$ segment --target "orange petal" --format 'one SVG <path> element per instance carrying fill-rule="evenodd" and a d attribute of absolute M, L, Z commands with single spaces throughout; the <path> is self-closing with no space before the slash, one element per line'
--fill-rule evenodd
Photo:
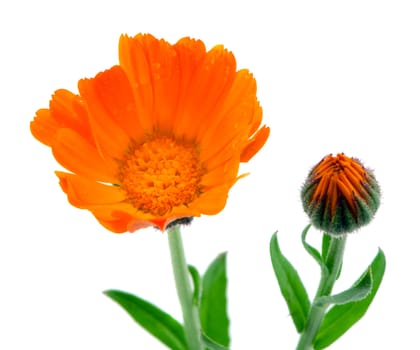
<path fill-rule="evenodd" d="M 56 120 L 51 117 L 50 110 L 46 109 L 39 109 L 36 113 L 34 120 L 30 124 L 30 129 L 33 136 L 39 141 L 48 146 L 51 146 L 55 139 L 56 134 L 58 127 Z"/>
<path fill-rule="evenodd" d="M 196 139 L 199 134 L 199 130 L 205 130 L 214 123 L 214 119 L 218 116 L 218 111 L 221 109 L 234 79 L 236 71 L 236 62 L 233 54 L 225 49 L 221 46 L 216 46 L 206 54 L 204 59 L 196 68 L 186 92 L 186 98 L 182 100 L 182 111 L 179 111 L 174 131 L 178 137 L 184 137 L 190 140 Z"/>
<path fill-rule="evenodd" d="M 91 81 L 92 83 L 93 92 L 96 98 L 108 117 L 116 124 L 129 136 L 135 140 L 140 139 L 144 134 L 140 124 L 139 116 L 137 113 L 133 93 L 127 77 L 121 67 L 115 66 L 110 69 L 98 75 Z"/>
<path fill-rule="evenodd" d="M 269 136 L 270 132 L 270 128 L 263 126 L 253 137 L 247 144 L 245 148 L 243 150 L 240 157 L 240 161 L 243 162 L 247 162 L 263 147 Z"/>
<path fill-rule="evenodd" d="M 139 229 L 148 227 L 153 225 L 163 230 L 170 221 L 168 218 L 156 218 L 150 215 L 142 213 L 127 203 L 120 203 L 120 204 L 104 206 L 91 206 L 89 209 L 101 224 L 108 229 L 116 233 L 133 232 Z"/>
<path fill-rule="evenodd" d="M 200 184 L 206 188 L 213 188 L 225 184 L 229 184 L 231 187 L 236 180 L 239 168 L 239 159 L 232 158 L 220 164 L 219 164 L 206 173 L 202 178 Z"/>
<path fill-rule="evenodd" d="M 53 154 L 57 161 L 64 167 L 70 171 L 94 181 L 101 181 L 111 183 L 116 183 L 119 181 L 116 179 L 117 169 L 117 164 L 111 161 L 103 159 L 98 153 L 97 149 L 89 143 L 81 136 L 71 129 L 60 129 L 57 134 L 56 139 L 52 147 Z"/>
<path fill-rule="evenodd" d="M 256 97 L 256 85 L 255 80 L 251 74 L 246 70 L 242 70 L 237 73 L 234 82 L 224 102 L 223 108 L 214 123 L 207 128 L 201 137 L 202 153 L 202 157 L 204 161 L 216 156 L 222 151 L 225 152 L 227 148 L 233 152 L 240 153 L 245 145 L 248 138 L 255 111 L 255 107 L 258 103 Z"/>
<path fill-rule="evenodd" d="M 93 139 L 89 124 L 88 115 L 85 103 L 81 97 L 61 88 L 55 92 L 50 103 L 51 116 L 55 119 L 61 128 L 68 128 L 72 129 L 89 141 L 93 143 Z"/>
<path fill-rule="evenodd" d="M 232 112 L 233 117 L 227 116 L 223 119 L 215 129 L 210 127 L 207 134 L 200 140 L 200 160 L 205 166 L 207 170 L 211 171 L 211 170 L 232 158 L 238 159 L 247 141 L 248 130 L 249 128 L 246 118 L 235 118 L 233 109 Z"/>
<path fill-rule="evenodd" d="M 169 43 L 163 40 L 158 40 L 150 35 L 137 35 L 136 38 L 140 43 L 145 53 L 149 65 L 150 81 L 153 91 L 153 113 L 154 127 L 156 131 L 162 134 L 170 134 L 172 130 L 180 92 L 180 66 L 176 51 Z"/>
<path fill-rule="evenodd" d="M 119 49 L 119 57 L 120 65 L 125 72 L 130 82 L 134 95 L 136 105 L 142 128 L 147 133 L 152 133 L 154 129 L 155 123 L 153 112 L 154 101 L 152 79 L 147 54 L 141 42 L 138 38 L 132 38 L 125 35 L 120 36 Z"/>
<path fill-rule="evenodd" d="M 133 232 L 139 229 L 148 227 L 152 225 L 152 223 L 148 221 L 144 221 L 135 217 L 132 213 L 122 210 L 118 210 L 111 206 L 107 206 L 103 207 L 95 207 L 89 208 L 97 220 L 107 229 L 115 233 L 124 233 L 128 231 Z"/>
<path fill-rule="evenodd" d="M 258 101 L 256 101 L 256 103 L 254 106 L 254 111 L 255 112 L 251 113 L 252 118 L 250 124 L 251 127 L 249 131 L 249 137 L 250 137 L 257 131 L 261 124 L 262 120 L 262 109 Z"/>
<path fill-rule="evenodd" d="M 208 215 L 214 215 L 220 212 L 225 207 L 230 187 L 229 185 L 223 185 L 214 188 L 204 193 L 189 205 L 192 210 L 196 210 L 203 214 Z"/>
<path fill-rule="evenodd" d="M 183 131 L 185 127 L 180 124 L 184 122 L 188 122 L 185 117 L 187 112 L 185 107 L 191 98 L 190 87 L 198 67 L 199 67 L 206 56 L 206 50 L 204 42 L 186 37 L 181 39 L 173 46 L 175 51 L 177 52 L 177 56 L 179 63 L 180 74 L 178 104 L 176 112 L 174 116 L 174 132 L 177 137 L 181 138 L 184 136 Z M 196 115 L 192 117 L 199 117 Z"/>
<path fill-rule="evenodd" d="M 247 70 L 243 69 L 236 72 L 234 80 L 223 102 L 222 108 L 219 115 L 215 119 L 211 126 L 211 130 L 207 129 L 201 130 L 206 133 L 213 131 L 227 118 L 234 119 L 238 119 L 245 118 L 246 122 L 250 123 L 254 112 L 255 106 L 258 102 L 256 96 L 256 82 L 252 74 Z"/>
<path fill-rule="evenodd" d="M 97 88 L 102 84 L 96 81 L 113 81 L 113 69 L 106 71 L 98 74 L 95 78 L 89 79 L 84 79 L 79 81 L 79 89 L 82 96 L 86 101 L 88 111 L 89 121 L 99 153 L 104 157 L 114 159 L 118 159 L 122 158 L 124 154 L 130 146 L 130 139 L 128 135 L 124 130 L 108 113 L 103 103 L 100 89 Z"/>
<path fill-rule="evenodd" d="M 52 145 L 55 139 L 57 131 L 61 128 L 69 128 L 75 131 L 89 141 L 93 143 L 93 138 L 90 131 L 90 127 L 88 123 L 87 112 L 83 101 L 80 96 L 74 94 L 64 89 L 60 89 L 55 92 L 50 102 L 50 109 L 42 109 L 38 110 L 34 119 L 31 124 L 31 130 L 34 136 L 40 141 L 48 146 Z"/>
<path fill-rule="evenodd" d="M 125 200 L 125 193 L 116 186 L 102 184 L 82 177 L 77 175 L 56 171 L 56 175 L 60 178 L 60 185 L 63 191 L 67 194 L 69 202 L 76 207 L 85 209 L 95 205 L 104 205 L 118 203 Z"/>
<path fill-rule="evenodd" d="M 200 154 L 200 158 L 208 170 L 211 170 L 219 166 L 232 158 L 239 160 L 242 150 L 247 139 L 248 126 L 245 120 L 226 119 L 220 126 L 220 129 L 216 129 L 213 139 L 207 139 L 202 141 L 202 153 Z"/>

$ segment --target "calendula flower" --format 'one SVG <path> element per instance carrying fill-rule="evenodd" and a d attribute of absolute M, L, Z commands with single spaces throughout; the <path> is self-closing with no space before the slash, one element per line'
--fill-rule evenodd
<path fill-rule="evenodd" d="M 224 208 L 229 190 L 237 180 L 240 163 L 249 161 L 263 146 L 269 135 L 269 127 L 261 127 L 262 110 L 256 97 L 256 81 L 248 70 L 237 70 L 234 55 L 221 46 L 216 46 L 207 52 L 203 42 L 185 37 L 173 45 L 149 35 L 140 34 L 134 37 L 121 36 L 119 46 L 119 64 L 90 79 L 81 79 L 78 84 L 79 94 L 60 89 L 54 93 L 48 109 L 39 109 L 30 126 L 34 137 L 51 148 L 55 159 L 70 172 L 56 171 L 61 186 L 71 204 L 78 208 L 90 210 L 99 222 L 109 230 L 119 233 L 153 225 L 163 230 L 172 222 L 183 218 L 216 214 Z"/>
<path fill-rule="evenodd" d="M 309 216 L 314 226 L 332 235 L 338 235 L 351 232 L 360 227 L 369 223 L 378 209 L 380 202 L 380 188 L 372 172 L 364 167 L 360 161 L 354 158 L 349 158 L 342 153 L 335 156 L 329 155 L 322 159 L 310 172 L 303 186 L 301 194 L 304 210 Z"/>

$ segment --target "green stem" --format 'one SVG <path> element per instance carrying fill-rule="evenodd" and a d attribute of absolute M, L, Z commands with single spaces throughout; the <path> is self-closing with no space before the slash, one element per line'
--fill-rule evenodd
<path fill-rule="evenodd" d="M 312 344 L 325 315 L 325 312 L 328 306 L 327 304 L 318 305 L 316 302 L 319 297 L 328 296 L 331 294 L 334 284 L 337 279 L 341 269 L 346 241 L 346 235 L 342 238 L 338 238 L 332 237 L 330 243 L 329 248 L 324 263 L 327 268 L 325 273 L 323 273 L 320 281 L 316 295 L 312 303 L 304 330 L 301 335 L 296 350 L 308 350 L 313 349 Z"/>
<path fill-rule="evenodd" d="M 181 307 L 183 316 L 185 333 L 188 349 L 193 350 L 199 350 L 204 349 L 201 340 L 201 329 L 198 310 L 197 306 L 193 303 L 193 292 L 192 290 L 190 276 L 185 256 L 180 229 L 179 225 L 176 225 L 167 230 L 168 238 L 172 264 L 175 282 L 179 300 Z"/>

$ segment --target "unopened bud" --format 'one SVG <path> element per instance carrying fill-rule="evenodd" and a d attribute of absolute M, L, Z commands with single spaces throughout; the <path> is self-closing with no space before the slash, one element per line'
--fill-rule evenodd
<path fill-rule="evenodd" d="M 329 234 L 337 236 L 351 232 L 370 222 L 379 207 L 380 201 L 380 188 L 372 172 L 364 167 L 360 161 L 354 158 L 349 158 L 342 153 L 335 156 L 329 155 L 323 158 L 310 172 L 302 188 L 301 194 L 304 210 L 309 216 L 313 225 Z"/>

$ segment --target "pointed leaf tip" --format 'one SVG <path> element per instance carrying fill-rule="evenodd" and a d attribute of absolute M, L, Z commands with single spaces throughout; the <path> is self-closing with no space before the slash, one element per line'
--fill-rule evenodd
<path fill-rule="evenodd" d="M 208 350 L 229 350 L 228 348 L 216 342 L 212 339 L 208 337 L 205 333 L 202 333 L 202 340 L 207 349 Z"/>
<path fill-rule="evenodd" d="M 122 307 L 134 320 L 138 324 L 166 345 L 173 350 L 187 350 L 183 326 L 171 316 L 146 300 L 140 298 L 132 294 L 117 290 L 107 290 L 102 292 Z"/>

